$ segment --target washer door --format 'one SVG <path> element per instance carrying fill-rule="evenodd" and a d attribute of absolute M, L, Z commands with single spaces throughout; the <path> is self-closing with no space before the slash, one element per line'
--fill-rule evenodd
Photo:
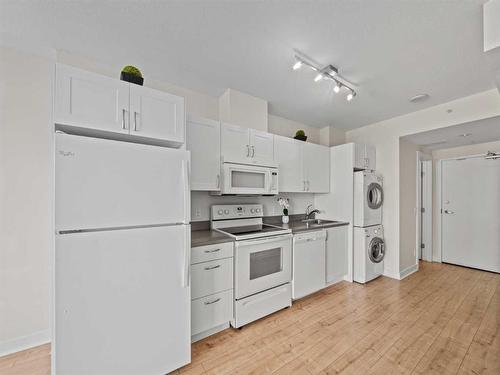
<path fill-rule="evenodd" d="M 384 240 L 379 237 L 374 237 L 370 242 L 368 249 L 368 253 L 370 260 L 374 263 L 379 263 L 384 259 L 385 253 L 385 244 Z"/>
<path fill-rule="evenodd" d="M 370 183 L 367 190 L 367 203 L 369 208 L 372 209 L 376 209 L 380 208 L 383 202 L 383 193 L 382 186 L 378 183 Z"/>

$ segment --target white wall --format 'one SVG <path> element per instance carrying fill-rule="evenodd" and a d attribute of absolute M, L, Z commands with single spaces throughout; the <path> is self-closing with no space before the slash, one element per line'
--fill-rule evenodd
<path fill-rule="evenodd" d="M 399 203 L 399 215 L 400 246 L 399 265 L 400 273 L 405 274 L 411 271 L 416 264 L 416 237 L 417 203 L 416 199 L 417 195 L 417 184 L 416 180 L 417 168 L 417 151 L 419 151 L 419 147 L 412 143 L 400 139 L 399 144 L 399 152 L 400 156 L 399 171 L 400 178 L 399 183 L 400 198 Z"/>
<path fill-rule="evenodd" d="M 456 158 L 474 155 L 484 154 L 489 151 L 500 152 L 500 141 L 493 141 L 495 142 L 490 142 L 457 147 L 432 151 L 433 165 L 433 259 L 440 261 L 441 259 L 441 247 L 439 230 L 440 210 L 441 207 L 438 206 L 438 195 L 440 194 L 438 181 L 437 166 L 439 160 L 452 158 Z"/>
<path fill-rule="evenodd" d="M 307 141 L 312 143 L 321 144 L 320 137 L 320 128 L 310 126 L 291 120 L 281 117 L 269 114 L 268 119 L 268 131 L 271 133 L 288 137 L 293 138 L 295 135 L 296 131 L 301 129 L 304 130 L 308 138 Z"/>
<path fill-rule="evenodd" d="M 49 329 L 50 274 L 49 270 L 50 258 L 53 241 L 52 191 L 53 187 L 53 156 L 52 152 L 53 134 L 51 130 L 52 102 L 51 95 L 54 67 L 53 62 L 48 59 L 7 48 L 0 47 L 0 71 L 4 73 L 0 77 L 0 355 L 46 342 L 50 339 Z"/>
<path fill-rule="evenodd" d="M 400 233 L 400 225 L 399 221 L 400 213 L 400 161 L 399 138 L 403 136 L 500 115 L 500 94 L 494 89 L 415 112 L 349 131 L 345 134 L 347 142 L 360 142 L 375 145 L 377 150 L 377 169 L 384 177 L 385 200 L 383 208 L 383 222 L 387 246 L 387 255 L 384 273 L 388 276 L 398 278 L 400 277 L 400 252 L 404 252 L 401 258 L 409 258 L 408 249 L 401 247 L 400 235 L 405 237 L 403 241 L 407 242 L 408 233 Z M 416 175 L 408 176 L 413 181 L 403 181 L 404 185 L 416 184 Z M 447 112 L 450 108 L 453 112 Z M 410 206 L 409 202 L 404 206 Z"/>
<path fill-rule="evenodd" d="M 213 196 L 206 192 L 192 192 L 191 197 L 191 209 L 192 221 L 204 221 L 210 219 L 210 206 L 216 204 L 259 203 L 264 205 L 264 216 L 282 215 L 282 211 L 277 201 L 277 196 L 259 196 L 255 197 L 233 196 Z M 305 214 L 307 206 L 314 203 L 314 195 L 306 193 L 282 193 L 278 195 L 290 199 L 290 205 L 289 214 Z"/>
<path fill-rule="evenodd" d="M 219 99 L 219 119 L 224 122 L 248 128 L 251 128 L 266 132 L 268 131 L 268 105 L 267 101 L 238 91 L 233 89 L 227 89 Z"/>

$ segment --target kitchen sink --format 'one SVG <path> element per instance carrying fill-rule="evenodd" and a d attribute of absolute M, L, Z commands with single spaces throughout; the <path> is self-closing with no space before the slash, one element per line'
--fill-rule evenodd
<path fill-rule="evenodd" d="M 301 221 L 309 226 L 321 226 L 325 224 L 330 224 L 338 222 L 336 221 L 327 220 L 319 219 L 305 219 Z"/>

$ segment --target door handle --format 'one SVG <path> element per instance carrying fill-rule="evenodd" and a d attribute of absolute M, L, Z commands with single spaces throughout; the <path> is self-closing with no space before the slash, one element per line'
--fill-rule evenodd
<path fill-rule="evenodd" d="M 124 130 L 128 129 L 126 127 L 126 123 L 125 119 L 126 109 L 122 109 L 122 129 Z"/>
<path fill-rule="evenodd" d="M 444 212 L 446 214 L 454 214 L 454 211 L 448 210 L 445 209 Z"/>
<path fill-rule="evenodd" d="M 134 131 L 137 131 L 137 113 L 138 112 L 134 111 Z"/>
<path fill-rule="evenodd" d="M 220 298 L 218 298 L 212 301 L 207 301 L 203 303 L 206 305 L 210 305 L 218 302 L 222 299 Z"/>
<path fill-rule="evenodd" d="M 221 267 L 220 263 L 219 265 L 212 266 L 206 267 L 205 266 L 204 270 L 208 270 L 206 271 L 216 269 Z"/>

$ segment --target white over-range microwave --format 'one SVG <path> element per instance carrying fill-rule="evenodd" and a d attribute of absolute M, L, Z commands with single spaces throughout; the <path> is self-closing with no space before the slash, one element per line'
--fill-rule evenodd
<path fill-rule="evenodd" d="M 274 195 L 278 194 L 278 168 L 274 167 L 257 166 L 232 163 L 223 163 L 221 174 L 221 191 L 212 193 L 218 195 Z"/>

